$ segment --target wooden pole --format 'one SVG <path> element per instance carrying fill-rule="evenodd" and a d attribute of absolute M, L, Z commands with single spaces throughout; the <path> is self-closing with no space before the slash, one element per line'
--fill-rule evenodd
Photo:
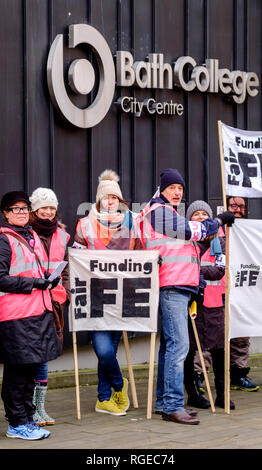
<path fill-rule="evenodd" d="M 152 410 L 153 390 L 154 369 L 154 359 L 155 351 L 156 333 L 152 332 L 151 335 L 150 352 L 149 371 L 148 392 L 147 413 L 147 419 L 151 419 L 152 415 Z"/>
<path fill-rule="evenodd" d="M 196 301 L 193 301 L 191 306 L 190 313 L 191 320 L 195 338 L 198 350 L 202 368 L 207 388 L 210 403 L 212 412 L 215 413 L 215 409 L 213 399 L 209 382 L 207 373 L 203 356 L 201 347 L 197 330 L 195 322 L 195 318 L 197 313 L 197 308 Z"/>
<path fill-rule="evenodd" d="M 225 265 L 226 263 L 225 294 L 225 366 L 224 364 L 225 370 L 225 413 L 230 414 L 230 350 L 229 327 L 229 293 L 230 287 L 229 264 L 229 237 L 230 231 L 228 226 L 226 226 L 226 260 Z"/>
<path fill-rule="evenodd" d="M 224 384 L 225 388 L 224 392 L 225 396 L 225 412 L 230 415 L 230 351 L 229 328 L 229 292 L 230 288 L 229 265 L 229 233 L 230 231 L 228 226 L 226 226 L 226 255 L 225 270 L 226 268 L 225 277 L 225 330 L 224 363 L 225 375 Z M 221 121 L 218 121 L 218 134 L 219 138 L 220 158 L 221 172 L 222 186 L 223 200 L 224 210 L 227 210 L 226 197 L 225 181 L 224 166 L 224 154 L 223 150 L 222 129 L 222 125 Z"/>
<path fill-rule="evenodd" d="M 127 362 L 129 379 L 131 390 L 133 404 L 134 408 L 138 408 L 138 403 L 136 389 L 133 371 L 131 360 L 130 350 L 129 345 L 128 336 L 126 331 L 123 331 L 122 333 L 125 350 Z"/>
<path fill-rule="evenodd" d="M 227 210 L 226 199 L 225 181 L 224 174 L 224 154 L 223 149 L 222 130 L 222 125 L 221 121 L 218 121 L 218 133 L 219 139 L 220 159 L 221 173 L 222 187 L 223 203 L 225 212 Z"/>
<path fill-rule="evenodd" d="M 77 355 L 77 345 L 76 332 L 74 331 L 72 332 L 73 338 L 73 349 L 74 357 L 75 373 L 76 393 L 77 414 L 77 419 L 81 420 L 80 409 L 80 401 L 79 382 L 78 362 Z"/>

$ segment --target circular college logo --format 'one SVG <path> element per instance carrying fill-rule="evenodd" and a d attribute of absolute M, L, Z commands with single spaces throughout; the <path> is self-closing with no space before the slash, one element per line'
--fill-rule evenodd
<path fill-rule="evenodd" d="M 80 108 L 73 103 L 67 93 L 64 81 L 63 34 L 57 35 L 50 49 L 47 64 L 47 77 L 49 92 L 53 103 L 61 114 L 72 124 L 81 128 L 89 128 L 93 127 L 103 120 L 109 109 L 113 99 L 115 88 L 115 69 L 112 55 L 108 45 L 103 36 L 94 27 L 85 24 L 69 25 L 69 48 L 74 48 L 80 44 L 88 44 L 95 56 L 98 65 L 99 75 L 99 83 L 97 92 L 94 100 L 91 105 L 84 109 Z M 95 85 L 95 72 L 93 66 L 89 60 L 81 58 L 73 61 L 70 66 L 68 72 L 68 78 L 71 89 L 77 94 L 86 95 L 92 91 Z"/>

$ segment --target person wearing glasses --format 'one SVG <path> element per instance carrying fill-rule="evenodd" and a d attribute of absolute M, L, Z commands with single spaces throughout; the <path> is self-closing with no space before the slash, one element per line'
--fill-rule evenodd
<path fill-rule="evenodd" d="M 245 198 L 239 197 L 228 197 L 227 200 L 227 209 L 234 213 L 236 219 L 237 218 L 247 218 L 247 201 Z"/>
<path fill-rule="evenodd" d="M 231 339 L 230 344 L 230 369 L 231 385 L 231 389 L 235 390 L 250 391 L 257 391 L 260 387 L 247 376 L 250 370 L 248 366 L 248 361 L 250 342 L 250 337 L 242 337 L 240 338 L 235 338 Z M 233 212 L 236 218 L 247 218 L 248 211 L 247 208 L 247 199 L 240 197 L 229 196 L 227 199 L 227 206 L 229 211 Z"/>
<path fill-rule="evenodd" d="M 44 277 L 44 251 L 40 240 L 29 224 L 30 201 L 28 195 L 22 191 L 12 191 L 7 193 L 2 197 L 0 207 L 4 217 L 4 222 L 0 228 L 0 362 L 4 364 L 1 396 L 4 404 L 5 414 L 8 422 L 7 437 L 29 440 L 36 440 L 49 437 L 50 432 L 42 429 L 34 422 L 33 417 L 35 410 L 33 399 L 36 372 L 38 364 L 55 359 L 61 354 L 61 349 L 54 325 L 50 293 L 50 289 L 57 285 L 57 278 L 51 283 Z"/>

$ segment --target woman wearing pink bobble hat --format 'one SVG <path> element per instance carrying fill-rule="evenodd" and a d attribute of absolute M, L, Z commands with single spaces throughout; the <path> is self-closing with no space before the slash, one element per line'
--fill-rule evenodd
<path fill-rule="evenodd" d="M 40 187 L 34 190 L 30 198 L 32 212 L 30 216 L 30 222 L 34 230 L 38 235 L 44 248 L 44 265 L 47 277 L 51 274 L 61 262 L 68 259 L 68 244 L 70 236 L 65 230 L 64 226 L 60 221 L 57 211 L 58 205 L 58 201 L 56 195 L 52 189 Z M 34 396 L 34 403 L 36 407 L 36 412 L 33 419 L 41 426 L 55 424 L 55 420 L 46 413 L 45 407 L 48 379 L 48 363 L 41 363 L 38 368 Z M 51 292 L 54 315 L 56 319 L 57 331 L 62 348 L 63 333 L 62 331 L 63 325 L 63 312 L 65 305 L 70 301 L 70 292 L 68 267 L 67 265 L 60 277 L 60 282 Z"/>

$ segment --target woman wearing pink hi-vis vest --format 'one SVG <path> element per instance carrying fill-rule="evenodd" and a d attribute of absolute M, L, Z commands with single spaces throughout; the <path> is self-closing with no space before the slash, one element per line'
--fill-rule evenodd
<path fill-rule="evenodd" d="M 99 183 L 96 196 L 96 204 L 92 208 L 88 216 L 79 220 L 76 230 L 74 247 L 78 248 L 82 247 L 94 250 L 125 250 L 142 249 L 142 245 L 137 233 L 136 225 L 131 212 L 128 209 L 127 204 L 124 200 L 118 183 L 119 179 L 118 175 L 112 170 L 106 170 L 99 176 Z M 126 378 L 123 378 L 117 359 L 116 355 L 122 331 L 92 331 L 91 334 L 93 347 L 98 358 L 98 398 L 95 408 L 95 412 L 106 413 L 116 416 L 125 415 L 129 405 L 129 400 L 127 390 L 128 383 Z"/>
<path fill-rule="evenodd" d="M 158 359 L 158 371 L 156 393 L 157 397 L 155 409 L 155 413 L 161 413 L 164 420 L 184 424 L 199 424 L 199 420 L 195 418 L 196 411 L 184 409 L 184 361 L 187 355 L 189 347 L 188 330 L 188 309 L 192 293 L 198 293 L 200 264 L 198 249 L 194 243 L 218 232 L 219 226 L 235 218 L 232 214 L 227 212 L 223 214 L 216 220 L 210 218 L 203 222 L 190 222 L 178 214 L 177 209 L 182 199 L 185 183 L 177 169 L 167 168 L 161 173 L 160 190 L 160 197 L 154 197 L 143 212 L 140 223 L 142 238 L 146 249 L 155 249 L 160 251 L 162 262 L 159 270 L 160 290 L 160 308 L 161 326 L 160 347 Z"/>
<path fill-rule="evenodd" d="M 46 276 L 54 271 L 63 260 L 68 261 L 68 245 L 70 237 L 63 226 L 57 213 L 58 201 L 55 192 L 49 188 L 40 187 L 35 189 L 30 197 L 32 211 L 30 215 L 30 223 L 42 242 L 44 249 L 44 264 Z M 33 419 L 41 426 L 55 424 L 55 419 L 49 416 L 45 409 L 45 405 L 48 381 L 48 363 L 46 362 L 39 365 L 36 377 L 36 384 L 34 394 L 34 403 L 36 407 L 36 412 Z M 65 306 L 69 303 L 70 297 L 69 270 L 67 265 L 60 276 L 60 282 L 51 292 L 54 314 L 56 314 L 58 328 L 57 328 L 60 341 L 62 348 L 63 340 L 63 313 Z"/>
<path fill-rule="evenodd" d="M 200 295 L 196 296 L 197 304 L 197 316 L 195 320 L 196 325 L 202 350 L 210 352 L 212 360 L 216 393 L 215 405 L 224 408 L 224 333 L 225 329 L 224 304 L 225 286 L 224 282 L 225 276 L 225 242 L 222 237 L 214 236 L 197 243 L 200 250 L 200 275 L 203 280 L 203 289 Z M 194 359 L 197 348 L 191 322 L 189 322 L 189 329 L 190 347 L 189 352 L 185 361 L 184 374 L 184 382 L 188 397 L 188 405 L 204 409 L 210 407 L 210 402 L 198 392 L 194 379 L 195 378 L 194 369 Z M 213 212 L 209 204 L 202 200 L 198 200 L 191 203 L 186 214 L 187 220 L 200 222 L 213 217 Z M 230 410 L 235 408 L 234 403 L 230 400 Z"/>
<path fill-rule="evenodd" d="M 54 325 L 50 292 L 49 288 L 55 287 L 59 279 L 55 279 L 52 284 L 44 277 L 44 251 L 40 239 L 28 223 L 29 219 L 30 202 L 27 194 L 22 191 L 12 191 L 3 196 L 1 202 L 1 208 L 5 221 L 0 229 L 0 360 L 4 365 L 1 397 L 3 399 L 6 416 L 9 424 L 6 436 L 12 438 L 17 438 L 31 440 L 41 439 L 49 436 L 50 432 L 43 430 L 34 422 L 33 417 L 35 410 L 33 403 L 33 396 L 37 366 L 39 363 L 55 359 L 62 353 Z"/>

